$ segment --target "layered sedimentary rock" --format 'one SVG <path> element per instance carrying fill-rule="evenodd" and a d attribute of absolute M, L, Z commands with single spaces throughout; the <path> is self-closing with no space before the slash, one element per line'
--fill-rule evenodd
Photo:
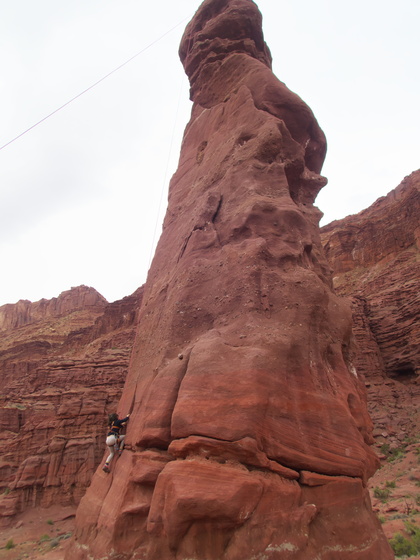
<path fill-rule="evenodd" d="M 334 271 L 334 284 L 338 293 L 350 298 L 353 314 L 355 336 L 358 344 L 354 356 L 356 368 L 367 380 L 370 411 L 376 427 L 375 434 L 379 444 L 387 443 L 395 446 L 417 433 L 420 428 L 419 410 L 420 406 L 420 356 L 419 352 L 420 328 L 418 319 L 420 315 L 420 171 L 416 171 L 404 179 L 400 185 L 386 196 L 379 199 L 370 207 L 360 213 L 332 223 L 322 229 L 322 238 L 328 258 Z"/>
<path fill-rule="evenodd" d="M 0 307 L 0 330 L 9 330 L 18 327 L 54 317 L 87 309 L 92 313 L 95 309 L 99 314 L 107 304 L 107 301 L 94 289 L 84 286 L 79 286 L 61 293 L 59 297 L 48 300 L 44 299 L 37 302 L 32 302 L 28 300 L 21 300 L 14 304 L 7 304 Z"/>
<path fill-rule="evenodd" d="M 385 370 L 389 377 L 400 379 L 414 377 L 420 373 L 420 358 L 418 347 L 420 336 L 420 326 L 418 319 L 420 312 L 420 264 L 419 260 L 420 246 L 420 170 L 405 178 L 397 188 L 375 202 L 371 207 L 356 215 L 334 222 L 323 228 L 322 232 L 326 253 L 334 272 L 336 290 L 343 295 L 353 295 L 365 304 L 371 330 L 380 348 Z M 398 339 L 394 326 L 398 324 Z"/>
<path fill-rule="evenodd" d="M 393 557 L 371 508 L 366 483 L 379 464 L 369 446 L 372 440 L 364 387 L 351 360 L 351 308 L 333 293 L 330 274 L 321 243 L 318 225 L 320 212 L 312 203 L 326 181 L 320 174 L 326 147 L 325 138 L 309 107 L 272 74 L 270 53 L 263 40 L 260 12 L 251 0 L 205 0 L 186 29 L 180 48 L 181 59 L 190 80 L 193 110 L 184 135 L 179 166 L 171 182 L 164 229 L 147 279 L 131 363 L 118 412 L 131 412 L 125 450 L 108 475 L 99 468 L 78 510 L 76 538 L 67 552 L 67 559 L 107 558 L 161 560 L 243 560 L 260 559 L 385 560 Z"/>
<path fill-rule="evenodd" d="M 0 516 L 2 525 L 10 523 L 13 515 L 33 506 L 76 505 L 84 493 L 102 456 L 107 414 L 116 408 L 127 372 L 136 324 L 136 318 L 142 295 L 142 288 L 131 296 L 110 304 L 92 288 L 81 286 L 62 293 L 58 298 L 33 303 L 26 301 L 1 307 L 0 354 L 0 428 L 2 435 L 0 442 Z"/>

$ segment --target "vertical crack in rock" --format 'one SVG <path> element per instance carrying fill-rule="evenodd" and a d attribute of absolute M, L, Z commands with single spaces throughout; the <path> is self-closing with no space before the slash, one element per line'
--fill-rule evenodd
<path fill-rule="evenodd" d="M 182 246 L 177 262 L 182 258 L 194 233 L 199 231 L 204 232 L 201 236 L 199 233 L 197 238 L 199 247 L 193 246 L 192 251 L 203 248 L 203 241 L 207 246 L 214 244 L 220 245 L 220 240 L 214 224 L 222 206 L 223 197 L 217 193 L 212 193 L 208 196 L 206 206 L 203 208 L 198 220 L 199 223 L 194 225 L 191 232 L 187 236 Z"/>
<path fill-rule="evenodd" d="M 218 204 L 216 209 L 211 219 L 211 221 L 213 224 L 215 223 L 220 211 L 222 205 L 223 199 L 223 198 L 224 197 L 220 196 Z"/>
<path fill-rule="evenodd" d="M 370 505 L 366 482 L 380 462 L 368 445 L 371 427 L 362 381 L 349 370 L 347 349 L 351 341 L 351 312 L 346 302 L 334 295 L 330 270 L 322 248 L 318 226 L 321 213 L 312 203 L 326 181 L 320 174 L 326 150 L 326 140 L 310 108 L 271 73 L 271 54 L 263 39 L 261 15 L 253 0 L 205 0 L 185 30 L 179 53 L 191 85 L 192 112 L 184 136 L 178 169 L 171 181 L 165 226 L 148 276 L 131 363 L 120 406 L 135 402 L 127 433 L 127 450 L 115 464 L 112 481 L 100 470 L 78 509 L 76 538 L 67 554 L 67 560 L 96 560 L 107 557 L 111 548 L 120 559 L 173 560 L 192 558 L 200 560 L 305 560 L 324 556 L 332 550 L 340 551 L 340 560 L 390 559 L 394 557 Z"/>

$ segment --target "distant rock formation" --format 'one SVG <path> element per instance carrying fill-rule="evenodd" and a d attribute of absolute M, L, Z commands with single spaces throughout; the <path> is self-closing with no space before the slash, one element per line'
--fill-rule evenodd
<path fill-rule="evenodd" d="M 142 287 L 131 296 L 110 304 L 92 288 L 81 286 L 62 293 L 58 298 L 33 303 L 26 301 L 0 307 L 0 314 L 2 327 L 0 341 L 0 428 L 2 435 L 0 442 L 0 523 L 7 525 L 15 514 L 34 506 L 48 507 L 53 504 L 76 505 L 84 493 L 102 456 L 107 413 L 114 410 L 120 397 L 128 366 L 142 293 Z"/>
<path fill-rule="evenodd" d="M 375 424 L 375 437 L 379 445 L 385 443 L 395 446 L 420 431 L 420 321 L 420 170 L 406 177 L 398 187 L 364 211 L 327 225 L 321 230 L 324 247 L 334 272 L 334 283 L 336 291 L 341 295 L 349 297 L 352 305 L 355 335 L 357 342 L 353 359 L 358 372 L 366 378 L 369 398 L 369 409 Z"/>
<path fill-rule="evenodd" d="M 252 0 L 205 0 L 185 31 L 180 48 L 181 59 L 189 77 L 194 105 L 184 136 L 179 167 L 171 182 L 164 229 L 148 276 L 130 368 L 118 412 L 133 411 L 128 426 L 126 450 L 112 466 L 111 475 L 98 470 L 78 509 L 76 538 L 66 553 L 69 560 L 109 558 L 160 560 L 190 559 L 209 560 L 293 559 L 388 560 L 394 557 L 371 507 L 366 482 L 380 464 L 370 448 L 372 425 L 367 413 L 365 387 L 352 361 L 351 308 L 334 294 L 318 228 L 320 213 L 312 203 L 326 181 L 320 174 L 325 152 L 325 138 L 308 106 L 271 74 L 270 57 L 261 32 L 261 15 Z"/>
<path fill-rule="evenodd" d="M 44 299 L 34 303 L 27 300 L 21 300 L 14 304 L 7 304 L 0 307 L 0 331 L 7 330 L 23 326 L 41 320 L 55 317 L 79 310 L 87 309 L 101 312 L 107 304 L 107 300 L 95 290 L 85 286 L 80 286 L 61 293 L 59 297 L 48 300 Z"/>

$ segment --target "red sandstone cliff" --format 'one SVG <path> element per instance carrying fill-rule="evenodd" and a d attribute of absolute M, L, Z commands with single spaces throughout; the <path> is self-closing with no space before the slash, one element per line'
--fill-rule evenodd
<path fill-rule="evenodd" d="M 400 185 L 386 196 L 379 199 L 369 208 L 356 215 L 332 223 L 322 229 L 322 237 L 326 253 L 334 273 L 335 290 L 341 295 L 351 297 L 353 310 L 354 328 L 359 350 L 354 357 L 357 370 L 364 375 L 370 385 L 380 385 L 383 379 L 407 402 L 411 402 L 411 396 L 418 398 L 420 366 L 419 342 L 420 338 L 420 187 L 420 171 L 416 171 L 404 179 Z M 372 411 L 380 391 L 378 386 L 370 399 Z M 403 417 L 389 420 L 396 430 L 398 425 L 403 426 Z"/>
<path fill-rule="evenodd" d="M 21 300 L 15 304 L 7 304 L 0 307 L 0 330 L 8 330 L 42 320 L 86 309 L 90 312 L 101 312 L 108 303 L 96 290 L 84 286 L 80 286 L 61 293 L 59 297 L 49 300 L 43 299 L 37 302 L 33 303 L 27 300 Z"/>
<path fill-rule="evenodd" d="M 375 202 L 371 207 L 356 215 L 332 223 L 321 230 L 326 254 L 334 272 L 334 284 L 338 293 L 357 298 L 360 305 L 364 305 L 370 329 L 378 345 L 383 363 L 380 367 L 388 377 L 405 381 L 415 378 L 420 372 L 419 340 L 420 336 L 420 263 L 419 259 L 420 245 L 420 170 L 405 178 L 397 188 Z M 398 339 L 394 326 L 398 324 Z"/>
<path fill-rule="evenodd" d="M 194 106 L 184 137 L 178 170 L 172 179 L 164 228 L 147 280 L 132 359 L 118 412 L 131 410 L 126 449 L 107 475 L 99 469 L 78 509 L 76 538 L 67 552 L 68 559 L 106 558 L 164 560 L 195 558 L 210 560 L 293 559 L 387 560 L 393 556 L 371 507 L 366 483 L 379 464 L 369 445 L 372 441 L 364 384 L 352 365 L 351 310 L 334 292 L 318 229 L 319 212 L 312 202 L 326 181 L 320 174 L 325 151 L 325 138 L 309 107 L 271 73 L 271 58 L 262 36 L 260 15 L 252 0 L 205 0 L 186 29 L 179 52 L 190 81 Z"/>
<path fill-rule="evenodd" d="M 77 504 L 84 493 L 102 456 L 106 414 L 116 407 L 126 375 L 142 293 L 142 288 L 131 296 L 110 304 L 92 288 L 81 286 L 62 293 L 58 298 L 33 303 L 26 301 L 0 307 L 0 428 L 2 435 L 0 442 L 0 516 L 5 524 L 15 514 L 29 507 Z"/>
<path fill-rule="evenodd" d="M 374 497 L 375 509 L 385 521 L 384 527 L 389 536 L 404 531 L 404 522 L 408 520 L 419 526 L 419 517 L 410 517 L 410 512 L 418 514 L 418 484 L 420 480 L 420 468 L 417 457 L 420 439 L 420 321 L 420 171 L 416 171 L 404 179 L 397 188 L 360 213 L 332 223 L 321 229 L 325 250 L 334 272 L 334 284 L 338 293 L 349 298 L 352 306 L 355 337 L 357 341 L 353 358 L 356 369 L 366 380 L 369 410 L 375 427 L 373 434 L 383 467 L 372 480 L 372 485 L 389 494 L 386 500 Z M 395 489 L 391 491 L 387 485 L 391 483 Z"/>

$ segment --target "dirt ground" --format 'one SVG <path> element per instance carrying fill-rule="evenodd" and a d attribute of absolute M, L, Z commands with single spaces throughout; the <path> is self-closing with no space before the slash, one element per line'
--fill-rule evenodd
<path fill-rule="evenodd" d="M 420 461 L 419 442 L 402 448 L 401 455 L 394 460 L 383 459 L 381 467 L 369 482 L 373 509 L 381 522 L 385 534 L 389 540 L 399 533 L 410 540 L 410 535 L 407 531 L 407 523 L 420 529 Z M 409 560 L 420 560 L 420 555 L 411 556 Z"/>
<path fill-rule="evenodd" d="M 15 518 L 12 525 L 6 528 L 0 528 L 0 560 L 63 560 L 65 548 L 74 529 L 76 507 L 65 508 L 56 506 L 46 509 L 30 509 Z"/>

